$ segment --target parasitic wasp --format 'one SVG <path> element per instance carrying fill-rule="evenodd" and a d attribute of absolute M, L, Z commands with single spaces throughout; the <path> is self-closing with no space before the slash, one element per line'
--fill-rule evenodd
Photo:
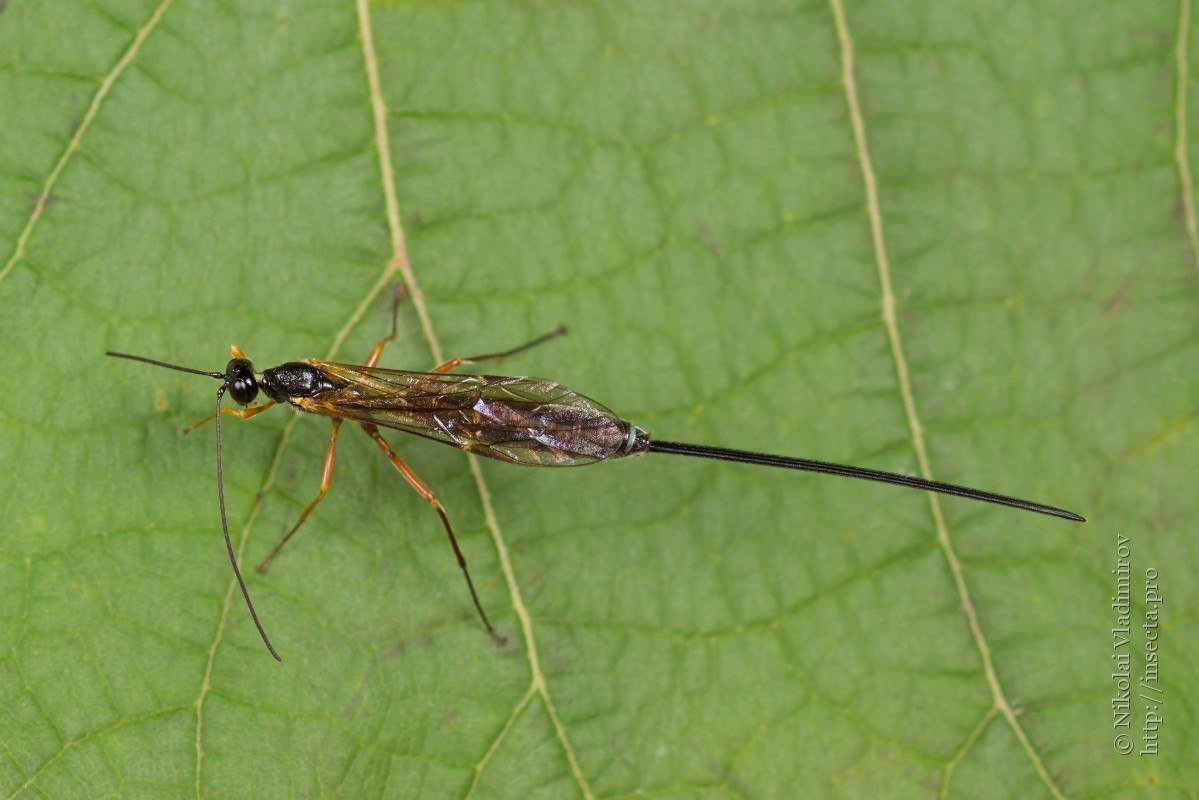
<path fill-rule="evenodd" d="M 566 333 L 564 326 L 506 351 L 446 361 L 429 372 L 381 369 L 377 365 L 386 344 L 394 339 L 401 286 L 393 301 L 391 331 L 373 349 L 362 366 L 311 359 L 285 363 L 258 373 L 243 351 L 234 344 L 224 372 L 196 370 L 140 356 L 108 351 L 107 355 L 217 379 L 216 412 L 185 429 L 185 434 L 215 419 L 218 502 L 228 556 L 249 612 L 267 649 L 276 660 L 281 660 L 260 622 L 243 579 L 229 535 L 223 487 L 221 431 L 221 414 L 247 419 L 283 402 L 300 411 L 332 418 L 332 429 L 319 490 L 295 523 L 257 567 L 262 573 L 323 499 L 331 483 L 338 434 L 343 421 L 355 422 L 370 436 L 414 490 L 437 511 L 484 627 L 498 645 L 505 641 L 493 627 L 479 599 L 447 513 L 434 493 L 384 440 L 379 427 L 410 433 L 510 464 L 544 467 L 571 467 L 649 453 L 673 454 L 844 476 L 903 486 L 1011 507 L 1081 522 L 1086 519 L 1069 511 L 1013 497 L 905 475 L 814 460 L 726 448 L 658 440 L 599 403 L 552 381 L 536 378 L 452 373 L 458 367 L 506 358 Z M 221 408 L 226 392 L 243 408 Z M 269 400 L 253 405 L 261 391 Z"/>

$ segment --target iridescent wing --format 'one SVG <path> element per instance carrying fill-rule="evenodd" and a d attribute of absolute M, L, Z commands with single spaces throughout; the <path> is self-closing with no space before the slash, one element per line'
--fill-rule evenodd
<path fill-rule="evenodd" d="M 636 438 L 636 429 L 602 405 L 555 382 L 537 378 L 444 374 L 383 369 L 314 360 L 306 361 L 321 370 L 339 388 L 291 401 L 303 410 L 412 433 L 474 453 L 511 463 L 535 466 L 577 466 L 629 454 Z"/>

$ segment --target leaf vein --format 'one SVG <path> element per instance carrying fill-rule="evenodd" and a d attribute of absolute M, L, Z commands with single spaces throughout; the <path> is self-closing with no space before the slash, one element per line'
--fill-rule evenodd
<path fill-rule="evenodd" d="M 375 140 L 384 192 L 387 222 L 392 244 L 392 257 L 388 268 L 396 270 L 402 275 L 434 360 L 439 363 L 445 360 L 439 339 L 434 331 L 422 290 L 416 280 L 408 257 L 397 198 L 387 125 L 388 113 L 382 92 L 377 57 L 375 52 L 368 0 L 356 0 L 360 34 L 375 126 Z M 572 773 L 586 800 L 593 800 L 594 796 L 582 771 L 550 695 L 543 673 L 534 636 L 531 616 L 526 606 L 516 577 L 507 546 L 492 505 L 489 491 L 477 459 L 471 458 L 467 460 L 479 494 L 486 522 L 496 548 L 515 611 L 520 621 L 532 676 L 532 687 L 543 700 L 557 737 L 566 756 Z"/>
<path fill-rule="evenodd" d="M 1180 0 L 1179 7 L 1177 36 L 1175 46 L 1176 75 L 1175 98 L 1175 144 L 1174 153 L 1181 185 L 1182 201 L 1188 238 L 1197 268 L 1199 268 L 1199 225 L 1197 221 L 1193 194 L 1194 190 L 1187 149 L 1188 40 L 1190 25 L 1190 0 Z"/>
<path fill-rule="evenodd" d="M 853 131 L 855 147 L 863 179 L 874 254 L 879 277 L 883 320 L 890 346 L 905 415 L 920 472 L 925 479 L 933 479 L 921 421 L 915 404 L 909 371 L 898 326 L 895 300 L 886 248 L 877 182 L 869 151 L 864 120 L 859 100 L 854 69 L 854 47 L 842 0 L 829 0 L 840 51 L 841 77 Z M 968 626 L 982 661 L 985 677 L 991 692 L 995 708 L 1004 716 L 1026 753 L 1038 775 L 1057 800 L 1065 800 L 1065 796 L 1048 771 L 1040 755 L 1029 739 L 1001 685 L 994 663 L 990 646 L 982 630 L 974 604 L 965 580 L 963 568 L 952 544 L 938 496 L 929 492 L 928 498 L 938 540 L 951 572 Z"/>
<path fill-rule="evenodd" d="M 186 710 L 188 706 L 180 706 L 157 710 L 119 721 L 107 726 L 68 741 L 54 754 L 33 771 L 27 780 L 8 795 L 8 800 L 12 800 L 34 784 L 40 775 L 64 755 L 72 749 L 107 734 L 138 723 Z M 87 783 L 81 779 L 81 784 Z"/>
<path fill-rule="evenodd" d="M 536 686 L 531 683 L 528 690 L 516 704 L 504 724 L 483 756 L 475 766 L 474 775 L 463 800 L 469 800 L 473 795 L 489 761 L 502 744 L 510 731 L 536 694 Z"/>
<path fill-rule="evenodd" d="M 23 256 L 30 236 L 46 207 L 51 193 L 70 159 L 78 150 L 83 137 L 98 113 L 100 107 L 115 82 L 134 59 L 148 35 L 155 29 L 172 0 L 164 0 L 150 16 L 148 20 L 137 32 L 129 46 L 101 82 L 87 110 L 59 159 L 48 176 L 39 195 L 33 210 L 19 236 L 12 253 L 0 271 L 1 282 Z"/>
<path fill-rule="evenodd" d="M 997 707 L 992 705 L 966 739 L 960 748 L 945 766 L 943 772 L 941 788 L 939 794 L 939 800 L 945 800 L 948 796 L 950 785 L 954 771 L 958 765 L 974 746 L 990 724 L 998 711 Z"/>

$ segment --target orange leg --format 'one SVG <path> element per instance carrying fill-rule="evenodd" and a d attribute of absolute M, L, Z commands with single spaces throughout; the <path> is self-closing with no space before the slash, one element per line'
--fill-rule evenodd
<path fill-rule="evenodd" d="M 486 361 L 497 361 L 509 356 L 522 352 L 564 334 L 568 331 L 564 324 L 559 327 L 530 341 L 506 351 L 464 358 L 453 358 L 430 371 L 435 374 L 444 374 L 452 371 L 460 366 Z"/>
<path fill-rule="evenodd" d="M 320 488 L 317 496 L 305 509 L 294 526 L 278 543 L 256 569 L 261 573 L 265 573 L 272 561 L 281 549 L 305 521 L 318 504 L 322 501 L 330 486 L 334 467 L 336 443 L 342 419 L 334 418 L 332 425 L 332 431 L 324 462 L 324 468 Z M 404 292 L 404 284 L 399 282 L 393 298 L 392 319 L 391 332 L 375 345 L 367 359 L 366 366 L 371 367 L 376 366 L 386 345 L 396 337 L 398 307 Z"/>
<path fill-rule="evenodd" d="M 384 347 L 396 338 L 398 310 L 400 302 L 405 292 L 405 285 L 401 282 L 398 283 L 393 297 L 392 312 L 392 321 L 390 333 L 377 343 L 366 360 L 365 366 L 370 367 L 375 367 L 380 359 Z"/>
<path fill-rule="evenodd" d="M 467 584 L 475 606 L 488 632 L 497 645 L 501 646 L 506 643 L 506 639 L 495 631 L 481 605 L 467 567 L 467 561 L 457 541 L 447 514 L 432 491 L 392 449 L 373 424 L 363 423 L 362 427 L 374 440 L 409 484 L 429 503 L 437 510 Z"/>
<path fill-rule="evenodd" d="M 266 410 L 275 404 L 275 401 L 271 400 L 262 405 L 243 409 L 223 408 L 220 413 L 236 416 L 240 419 L 249 419 Z M 183 431 L 184 435 L 188 434 L 198 428 L 215 418 L 215 414 L 212 414 L 193 424 L 186 427 Z"/>
<path fill-rule="evenodd" d="M 318 495 L 305 509 L 294 526 L 276 545 L 257 567 L 258 572 L 265 573 L 270 563 L 305 521 L 318 504 L 323 500 L 330 486 L 334 468 L 336 443 L 342 419 L 336 417 L 332 422 L 332 431 L 324 462 L 323 472 Z"/>

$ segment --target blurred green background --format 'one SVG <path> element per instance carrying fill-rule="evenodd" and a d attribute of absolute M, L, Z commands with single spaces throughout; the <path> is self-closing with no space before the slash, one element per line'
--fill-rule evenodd
<path fill-rule="evenodd" d="M 1189 2 L 524 2 L 264 2 L 8 0 L 0 12 L 0 511 L 0 797 L 853 798 L 1193 797 L 1199 792 L 1196 695 L 1199 243 L 1190 186 L 1199 144 L 1199 44 Z M 502 364 L 502 372 L 548 376 L 596 398 L 659 436 L 917 472 L 952 481 L 1063 505 L 1091 518 L 1085 525 L 859 482 L 655 456 L 575 470 L 531 470 L 481 462 L 429 442 L 390 437 L 453 516 L 485 604 L 511 643 L 497 650 L 481 632 L 436 518 L 357 429 L 344 431 L 332 493 L 266 576 L 250 575 L 250 590 L 285 661 L 270 660 L 234 590 L 217 523 L 212 434 L 179 435 L 212 406 L 213 381 L 102 358 L 108 348 L 219 370 L 235 341 L 262 367 L 305 356 L 360 361 L 386 328 L 389 294 L 406 251 L 422 303 L 406 302 L 384 366 L 427 369 L 435 357 L 503 349 L 565 322 L 571 335 Z M 225 428 L 230 527 L 249 565 L 258 562 L 316 491 L 328 423 L 281 410 Z M 1159 654 L 1165 719 L 1158 756 L 1118 755 L 1111 708 L 1116 534 L 1130 537 L 1134 622 L 1143 616 L 1143 571 L 1157 567 L 1165 596 Z M 1133 631 L 1133 678 L 1141 673 L 1144 635 Z"/>

